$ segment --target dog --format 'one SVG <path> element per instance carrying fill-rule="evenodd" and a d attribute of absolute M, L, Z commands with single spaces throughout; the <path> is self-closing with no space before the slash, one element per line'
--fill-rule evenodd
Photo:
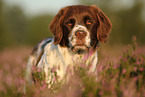
<path fill-rule="evenodd" d="M 106 42 L 107 38 L 109 35 L 112 25 L 109 19 L 97 6 L 93 5 L 89 6 L 81 5 L 72 5 L 74 6 L 69 6 L 62 8 L 54 18 L 50 24 L 49 27 L 51 32 L 53 33 L 54 37 L 48 38 L 45 39 L 38 44 L 37 45 L 33 50 L 31 55 L 30 56 L 27 67 L 27 73 L 26 77 L 27 81 L 31 83 L 32 81 L 33 75 L 32 71 L 33 73 L 32 67 L 34 66 L 44 72 L 45 76 L 45 81 L 48 85 L 54 83 L 55 79 L 56 81 L 56 75 L 58 81 L 62 81 L 67 73 L 67 69 L 68 67 L 72 67 L 78 64 L 85 64 L 85 66 L 89 66 L 89 72 L 93 72 L 95 71 L 98 59 L 97 53 L 97 49 L 99 42 L 103 42 L 102 43 Z M 54 73 L 55 71 L 55 77 L 53 77 Z"/>

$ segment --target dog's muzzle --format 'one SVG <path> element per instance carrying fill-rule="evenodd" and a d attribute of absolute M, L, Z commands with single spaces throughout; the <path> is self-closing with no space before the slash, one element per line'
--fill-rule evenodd
<path fill-rule="evenodd" d="M 73 29 L 69 38 L 70 48 L 71 48 L 73 52 L 78 53 L 83 53 L 88 51 L 90 47 L 90 36 L 89 32 L 85 26 L 80 25 L 76 25 Z"/>
<path fill-rule="evenodd" d="M 86 32 L 82 30 L 79 30 L 75 32 L 76 37 L 81 40 L 82 39 L 84 39 L 86 37 L 87 33 Z"/>

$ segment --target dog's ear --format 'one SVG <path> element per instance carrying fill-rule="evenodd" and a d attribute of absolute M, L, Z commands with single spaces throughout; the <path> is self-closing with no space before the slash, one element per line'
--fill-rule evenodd
<path fill-rule="evenodd" d="M 98 27 L 97 28 L 97 39 L 101 42 L 106 42 L 108 36 L 110 31 L 111 31 L 112 25 L 109 19 L 101 10 L 102 9 L 100 9 L 95 5 L 91 5 L 91 9 L 92 7 L 94 11 L 96 16 L 97 16 Z"/>
<path fill-rule="evenodd" d="M 54 43 L 55 45 L 61 42 L 63 36 L 63 32 L 61 31 L 63 31 L 62 27 L 62 23 L 64 18 L 64 14 L 65 14 L 64 8 L 62 8 L 54 18 L 51 23 L 50 22 L 49 28 L 53 34 L 54 36 Z"/>

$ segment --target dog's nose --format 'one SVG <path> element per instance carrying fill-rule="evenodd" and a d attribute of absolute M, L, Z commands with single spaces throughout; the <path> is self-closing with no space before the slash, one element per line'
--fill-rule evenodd
<path fill-rule="evenodd" d="M 86 36 L 86 32 L 82 30 L 78 30 L 78 32 L 77 30 L 75 34 L 78 39 L 84 39 Z"/>

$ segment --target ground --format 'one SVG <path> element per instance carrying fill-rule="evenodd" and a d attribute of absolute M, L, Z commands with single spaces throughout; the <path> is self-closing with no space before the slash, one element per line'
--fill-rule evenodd
<path fill-rule="evenodd" d="M 43 84 L 39 85 L 35 84 L 26 88 L 26 92 L 24 87 L 26 82 L 25 81 L 25 72 L 27 64 L 28 57 L 32 50 L 32 47 L 23 46 L 15 48 L 8 48 L 1 51 L 0 52 L 0 95 L 2 95 L 2 97 L 12 97 L 10 96 L 17 97 L 33 97 L 31 96 L 40 97 L 40 96 L 47 97 L 80 97 L 80 96 L 85 97 L 95 97 L 95 96 L 99 97 L 110 96 L 112 97 L 112 95 L 120 97 L 134 97 L 131 95 L 138 96 L 145 96 L 145 93 L 143 92 L 145 84 L 145 64 L 144 60 L 145 56 L 145 47 L 136 47 L 137 50 L 133 50 L 133 46 L 110 46 L 102 45 L 99 49 L 98 47 L 98 52 L 99 60 L 97 68 L 99 72 L 96 76 L 92 75 L 88 74 L 85 70 L 79 69 L 76 71 L 79 76 L 74 76 L 71 78 L 76 80 L 71 80 L 68 85 L 66 85 L 61 88 L 55 93 L 50 90 L 46 89 L 46 88 Z M 99 79 L 99 80 L 96 81 L 96 77 L 97 75 Z M 73 87 L 69 90 L 68 87 Z M 132 72 L 132 69 L 129 68 L 134 68 Z M 77 71 L 80 70 L 82 71 Z M 125 86 L 128 85 L 127 87 Z"/>

